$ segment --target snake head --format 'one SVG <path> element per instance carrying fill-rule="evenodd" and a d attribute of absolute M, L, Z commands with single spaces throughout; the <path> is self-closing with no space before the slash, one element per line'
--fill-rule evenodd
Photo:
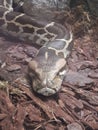
<path fill-rule="evenodd" d="M 66 60 L 63 58 L 59 58 L 55 56 L 52 55 L 52 58 L 50 54 L 47 61 L 45 57 L 43 56 L 45 55 L 38 55 L 38 56 L 33 59 L 33 60 L 29 62 L 29 74 L 32 80 L 32 86 L 34 91 L 40 94 L 45 96 L 49 96 L 54 94 L 58 92 L 60 90 L 63 78 L 65 73 L 65 69 L 64 68 L 66 64 Z"/>
<path fill-rule="evenodd" d="M 38 55 L 31 61 L 30 60 L 29 67 L 29 75 L 31 76 L 32 80 L 32 84 L 33 90 L 40 94 L 45 95 L 43 96 L 48 96 L 52 95 L 56 93 L 60 90 L 61 86 L 66 70 L 66 60 L 68 56 L 70 53 L 70 48 L 73 48 L 71 47 L 70 47 L 72 39 L 72 35 L 68 40 L 63 39 L 59 39 L 52 41 L 40 48 Z"/>

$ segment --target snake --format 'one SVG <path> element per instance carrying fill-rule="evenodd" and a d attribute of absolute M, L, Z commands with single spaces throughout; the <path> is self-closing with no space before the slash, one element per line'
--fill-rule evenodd
<path fill-rule="evenodd" d="M 14 11 L 13 4 L 14 0 L 0 0 L 0 32 L 1 32 L 5 35 L 9 36 L 14 37 L 23 41 L 27 41 L 30 45 L 34 45 L 35 44 L 40 46 L 40 48 L 37 54 L 28 64 L 28 74 L 30 75 L 31 79 L 31 85 L 34 91 L 35 92 L 44 96 L 50 96 L 55 94 L 59 92 L 61 88 L 64 77 L 66 72 L 66 68 L 67 60 L 72 50 L 73 46 L 73 34 L 71 30 L 68 26 L 64 26 L 59 23 L 53 21 L 49 22 L 44 20 L 37 20 L 28 15 L 24 14 L 26 13 L 18 12 Z"/>

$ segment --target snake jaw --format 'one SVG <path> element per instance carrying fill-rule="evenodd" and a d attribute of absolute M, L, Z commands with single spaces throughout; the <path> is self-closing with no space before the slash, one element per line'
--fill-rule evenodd
<path fill-rule="evenodd" d="M 61 79 L 57 76 L 54 78 L 55 79 L 49 82 L 45 82 L 47 83 L 43 84 L 43 81 L 37 79 L 33 79 L 32 82 L 33 90 L 38 93 L 45 96 L 50 96 L 56 93 L 60 90 L 62 82 L 62 79 Z"/>

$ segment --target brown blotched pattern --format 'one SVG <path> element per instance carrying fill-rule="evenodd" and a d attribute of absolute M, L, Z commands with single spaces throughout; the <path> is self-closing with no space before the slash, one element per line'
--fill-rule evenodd
<path fill-rule="evenodd" d="M 65 27 L 60 24 L 54 22 L 50 22 L 50 23 L 44 21 L 40 21 L 36 20 L 29 16 L 23 13 L 13 11 L 13 9 L 12 4 L 13 0 L 4 0 L 0 1 L 0 30 L 5 33 L 20 39 L 20 40 L 27 41 L 29 42 L 27 43 L 34 43 L 39 45 L 42 46 L 39 51 L 38 55 L 29 63 L 29 74 L 33 80 L 32 81 L 32 86 L 34 90 L 36 92 L 46 96 L 49 96 L 58 92 L 61 87 L 61 86 L 65 72 L 66 62 L 66 60 L 71 51 L 72 47 L 72 34 L 70 30 L 66 27 Z"/>

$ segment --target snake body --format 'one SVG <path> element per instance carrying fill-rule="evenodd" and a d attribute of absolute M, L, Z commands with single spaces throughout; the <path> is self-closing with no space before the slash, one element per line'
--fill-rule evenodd
<path fill-rule="evenodd" d="M 67 26 L 65 27 L 60 24 L 53 22 L 49 23 L 44 21 L 39 21 L 23 13 L 13 11 L 13 6 L 12 8 L 13 2 L 13 0 L 0 0 L 0 31 L 7 35 L 10 35 L 24 41 L 28 41 L 30 43 L 37 44 L 41 46 L 37 55 L 34 59 L 29 62 L 28 69 L 29 67 L 28 72 L 32 79 L 32 86 L 34 91 L 41 94 L 45 96 L 49 96 L 56 93 L 60 90 L 61 86 L 64 76 L 66 68 L 66 62 L 67 58 L 71 51 L 73 42 L 71 41 L 73 40 L 71 31 Z"/>

